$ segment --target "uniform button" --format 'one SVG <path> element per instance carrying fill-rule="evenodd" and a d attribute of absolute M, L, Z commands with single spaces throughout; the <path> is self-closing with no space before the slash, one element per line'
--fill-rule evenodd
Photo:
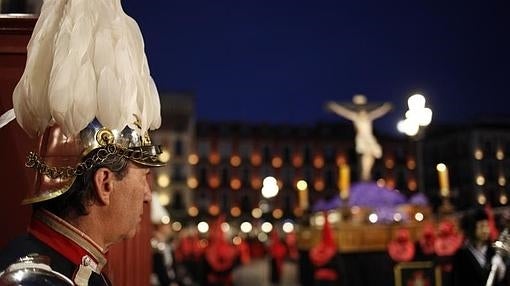
<path fill-rule="evenodd" d="M 82 260 L 82 264 L 85 266 L 89 266 L 91 263 L 91 258 L 87 256 L 84 256 Z"/>

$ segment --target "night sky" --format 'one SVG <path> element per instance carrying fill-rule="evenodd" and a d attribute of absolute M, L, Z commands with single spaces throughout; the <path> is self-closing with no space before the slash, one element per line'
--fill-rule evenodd
<path fill-rule="evenodd" d="M 433 123 L 464 122 L 474 118 L 509 114 L 510 50 L 510 5 L 502 1 L 431 1 L 427 0 L 385 1 L 321 1 L 277 0 L 205 1 L 191 0 L 181 1 L 167 0 L 155 1 L 123 0 L 124 10 L 137 21 L 143 33 L 151 72 L 161 93 L 168 91 L 193 91 L 196 97 L 197 116 L 199 120 L 229 120 L 253 122 L 312 124 L 319 121 L 345 120 L 324 110 L 324 102 L 331 100 L 348 102 L 357 93 L 365 94 L 370 102 L 390 102 L 395 106 L 392 112 L 375 123 L 380 132 L 397 133 L 395 125 L 407 108 L 407 97 L 416 92 L 423 94 L 434 113 Z"/>

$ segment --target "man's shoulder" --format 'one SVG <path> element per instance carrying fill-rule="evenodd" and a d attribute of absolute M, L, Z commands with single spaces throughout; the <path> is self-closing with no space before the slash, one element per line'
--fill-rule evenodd
<path fill-rule="evenodd" d="M 4 248 L 0 250 L 0 269 L 3 270 L 8 266 L 13 263 L 19 258 L 35 252 L 39 249 L 37 242 L 31 237 L 27 233 L 16 238 L 8 243 Z"/>
<path fill-rule="evenodd" d="M 64 257 L 42 242 L 30 235 L 26 234 L 20 236 L 8 243 L 6 247 L 0 250 L 0 272 L 2 271 L 15 262 L 20 258 L 33 254 L 36 254 L 46 256 L 50 259 L 50 265 L 54 270 L 57 268 L 59 272 L 71 269 L 71 265 L 67 266 L 69 263 Z"/>

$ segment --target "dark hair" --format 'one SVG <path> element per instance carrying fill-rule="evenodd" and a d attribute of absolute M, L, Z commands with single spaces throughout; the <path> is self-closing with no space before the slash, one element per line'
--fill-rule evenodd
<path fill-rule="evenodd" d="M 97 200 L 97 196 L 94 185 L 94 176 L 98 169 L 105 167 L 112 171 L 117 179 L 121 179 L 126 175 L 127 171 L 128 159 L 116 154 L 107 155 L 107 158 L 93 167 L 87 170 L 81 175 L 77 176 L 69 189 L 61 195 L 55 198 L 35 204 L 33 205 L 34 209 L 42 208 L 47 210 L 60 217 L 65 218 L 71 215 L 83 216 L 88 214 L 87 207 Z M 95 149 L 84 157 L 83 161 L 95 155 L 100 149 Z"/>
<path fill-rule="evenodd" d="M 475 209 L 473 209 L 464 214 L 461 221 L 461 226 L 467 238 L 472 241 L 477 239 L 476 238 L 476 222 L 484 220 L 488 220 L 488 216 L 486 212 L 483 208 L 479 207 Z"/>

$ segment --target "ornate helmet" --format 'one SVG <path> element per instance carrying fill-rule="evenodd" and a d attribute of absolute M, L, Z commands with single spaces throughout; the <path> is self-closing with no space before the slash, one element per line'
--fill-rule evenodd
<path fill-rule="evenodd" d="M 148 131 L 159 128 L 161 123 L 159 96 L 154 82 L 150 75 L 141 34 L 137 23 L 123 12 L 120 0 L 105 1 L 101 0 L 73 1 L 67 0 L 45 0 L 28 46 L 28 54 L 25 70 L 13 94 L 14 113 L 19 124 L 31 137 L 39 137 L 39 151 L 29 153 L 26 165 L 37 171 L 35 190 L 22 203 L 27 204 L 44 201 L 58 196 L 67 191 L 77 176 L 96 166 L 110 156 L 119 156 L 150 167 L 165 165 L 157 159 L 161 149 L 151 142 Z"/>

